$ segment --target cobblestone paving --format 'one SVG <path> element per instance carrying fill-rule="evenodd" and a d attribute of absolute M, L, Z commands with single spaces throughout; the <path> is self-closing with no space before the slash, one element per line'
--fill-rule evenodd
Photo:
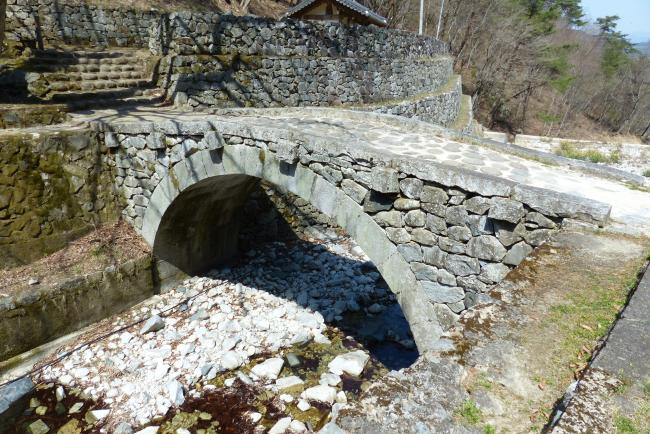
<path fill-rule="evenodd" d="M 99 119 L 124 122 L 169 119 L 178 121 L 207 120 L 211 118 L 228 119 L 259 125 L 292 129 L 297 132 L 352 146 L 363 146 L 396 156 L 425 160 L 466 169 L 510 180 L 519 183 L 598 200 L 612 205 L 612 221 L 611 228 L 629 233 L 650 235 L 650 192 L 632 189 L 622 183 L 485 148 L 479 145 L 459 142 L 437 135 L 434 128 L 428 131 L 425 124 L 416 131 L 409 129 L 408 124 L 398 126 L 381 122 L 376 116 L 361 120 L 356 112 L 354 116 L 343 110 L 334 115 L 335 111 L 327 110 L 327 117 L 319 116 L 319 111 L 314 109 L 296 110 L 277 109 L 247 114 L 243 111 L 238 112 L 236 117 L 195 112 L 191 113 L 166 108 L 155 110 L 135 110 L 123 112 L 107 111 L 90 113 L 75 118 L 80 121 Z"/>

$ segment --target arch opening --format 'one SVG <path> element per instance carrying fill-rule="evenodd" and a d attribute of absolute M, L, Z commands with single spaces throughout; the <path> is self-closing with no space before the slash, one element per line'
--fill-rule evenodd
<path fill-rule="evenodd" d="M 299 197 L 257 178 L 246 175 L 223 175 L 205 179 L 184 190 L 170 205 L 162 218 L 154 246 L 155 254 L 190 275 L 201 274 L 265 291 L 321 314 L 328 325 L 335 327 L 361 344 L 380 362 L 389 369 L 399 369 L 410 366 L 419 356 L 409 325 L 396 298 L 375 266 L 351 237 L 330 218 Z"/>

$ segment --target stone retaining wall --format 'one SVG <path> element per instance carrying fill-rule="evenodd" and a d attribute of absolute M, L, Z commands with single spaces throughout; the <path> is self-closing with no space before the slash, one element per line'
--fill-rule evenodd
<path fill-rule="evenodd" d="M 67 132 L 44 132 L 35 134 L 2 134 L 0 152 L 0 269 L 28 263 L 46 254 L 51 253 L 65 246 L 68 241 L 87 231 L 95 225 L 105 221 L 115 221 L 119 216 L 119 206 L 113 183 L 113 177 L 110 163 L 95 134 L 88 131 L 71 131 Z"/>
<path fill-rule="evenodd" d="M 154 249 L 154 253 L 179 266 L 209 266 L 208 260 L 226 259 L 234 254 L 239 223 L 237 216 L 256 179 L 262 179 L 297 195 L 331 218 L 352 236 L 377 266 L 387 283 L 396 294 L 420 347 L 424 349 L 440 336 L 448 320 L 481 300 L 484 294 L 539 245 L 568 217 L 604 224 L 611 209 L 603 204 L 593 204 L 574 197 L 516 184 L 509 181 L 430 162 L 392 157 L 358 143 L 353 145 L 259 124 L 240 117 L 236 122 L 215 118 L 199 122 L 162 121 L 97 126 L 106 129 L 106 144 L 116 149 L 117 183 L 128 203 L 125 213 Z"/>
<path fill-rule="evenodd" d="M 22 288 L 17 295 L 0 298 L 0 360 L 4 360 L 26 351 L 116 313 L 120 312 L 153 295 L 154 285 L 151 256 L 146 256 L 86 276 L 68 277 L 68 281 L 49 287 L 41 285 Z"/>
<path fill-rule="evenodd" d="M 31 46 L 65 44 L 97 45 L 102 46 L 126 46 L 145 47 L 149 46 L 150 30 L 161 19 L 158 12 L 105 7 L 89 4 L 81 0 L 8 0 L 7 11 L 7 26 L 6 31 L 8 39 L 22 41 Z"/>
<path fill-rule="evenodd" d="M 450 126 L 459 119 L 461 108 L 462 87 L 460 77 L 450 75 L 451 77 L 443 88 L 433 93 L 422 94 L 400 101 L 389 101 L 382 103 L 356 107 L 351 107 L 356 110 L 376 112 L 411 118 L 445 126 Z M 464 130 L 468 127 L 464 125 L 460 130 Z"/>
<path fill-rule="evenodd" d="M 452 62 L 450 57 L 422 58 L 417 59 L 300 57 L 216 56 L 197 55 L 193 56 L 175 56 L 171 62 L 171 80 L 168 86 L 168 96 L 179 104 L 188 104 L 195 107 L 227 107 L 316 106 L 370 103 L 393 99 L 401 99 L 422 93 L 423 89 L 435 90 L 447 82 L 452 73 Z M 437 99 L 436 110 L 430 117 L 455 117 L 453 106 L 458 104 L 460 92 L 444 100 Z M 163 66 L 163 71 L 170 68 Z"/>

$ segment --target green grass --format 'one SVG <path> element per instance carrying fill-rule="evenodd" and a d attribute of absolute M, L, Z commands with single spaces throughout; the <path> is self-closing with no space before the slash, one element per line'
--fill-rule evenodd
<path fill-rule="evenodd" d="M 647 169 L 649 170 L 645 170 L 643 173 L 643 176 L 646 177 L 650 177 L 650 169 Z"/>
<path fill-rule="evenodd" d="M 648 381 L 644 386 L 643 391 L 646 399 L 650 399 L 650 381 Z"/>
<path fill-rule="evenodd" d="M 490 425 L 485 425 L 483 430 L 483 434 L 496 434 L 496 429 L 494 426 Z"/>
<path fill-rule="evenodd" d="M 456 415 L 466 423 L 469 425 L 475 425 L 479 424 L 482 418 L 482 412 L 477 406 L 475 402 L 471 400 L 466 400 L 460 408 L 456 410 Z"/>
<path fill-rule="evenodd" d="M 594 163 L 619 163 L 621 159 L 621 150 L 613 150 L 609 155 L 597 150 L 587 150 L 579 149 L 574 142 L 561 142 L 560 148 L 555 151 L 555 154 L 563 157 L 580 160 L 587 161 Z"/>
<path fill-rule="evenodd" d="M 614 424 L 616 428 L 616 432 L 619 434 L 636 434 L 639 432 L 635 425 L 633 421 L 627 417 L 618 415 L 614 420 Z"/>

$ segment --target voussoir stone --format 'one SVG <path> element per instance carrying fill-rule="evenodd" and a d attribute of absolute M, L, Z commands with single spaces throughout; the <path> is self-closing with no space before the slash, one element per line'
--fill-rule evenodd
<path fill-rule="evenodd" d="M 463 289 L 459 287 L 453 287 L 442 285 L 436 282 L 422 282 L 422 287 L 425 294 L 430 301 L 434 303 L 443 303 L 447 304 L 451 303 L 455 303 L 464 299 L 465 293 Z"/>
<path fill-rule="evenodd" d="M 501 261 L 507 252 L 505 248 L 496 237 L 488 235 L 482 235 L 473 238 L 468 242 L 466 250 L 467 255 L 479 259 L 491 261 Z"/>
<path fill-rule="evenodd" d="M 341 182 L 341 189 L 350 197 L 356 202 L 360 204 L 362 203 L 368 192 L 368 190 L 359 184 L 352 180 L 348 179 L 343 179 Z"/>

